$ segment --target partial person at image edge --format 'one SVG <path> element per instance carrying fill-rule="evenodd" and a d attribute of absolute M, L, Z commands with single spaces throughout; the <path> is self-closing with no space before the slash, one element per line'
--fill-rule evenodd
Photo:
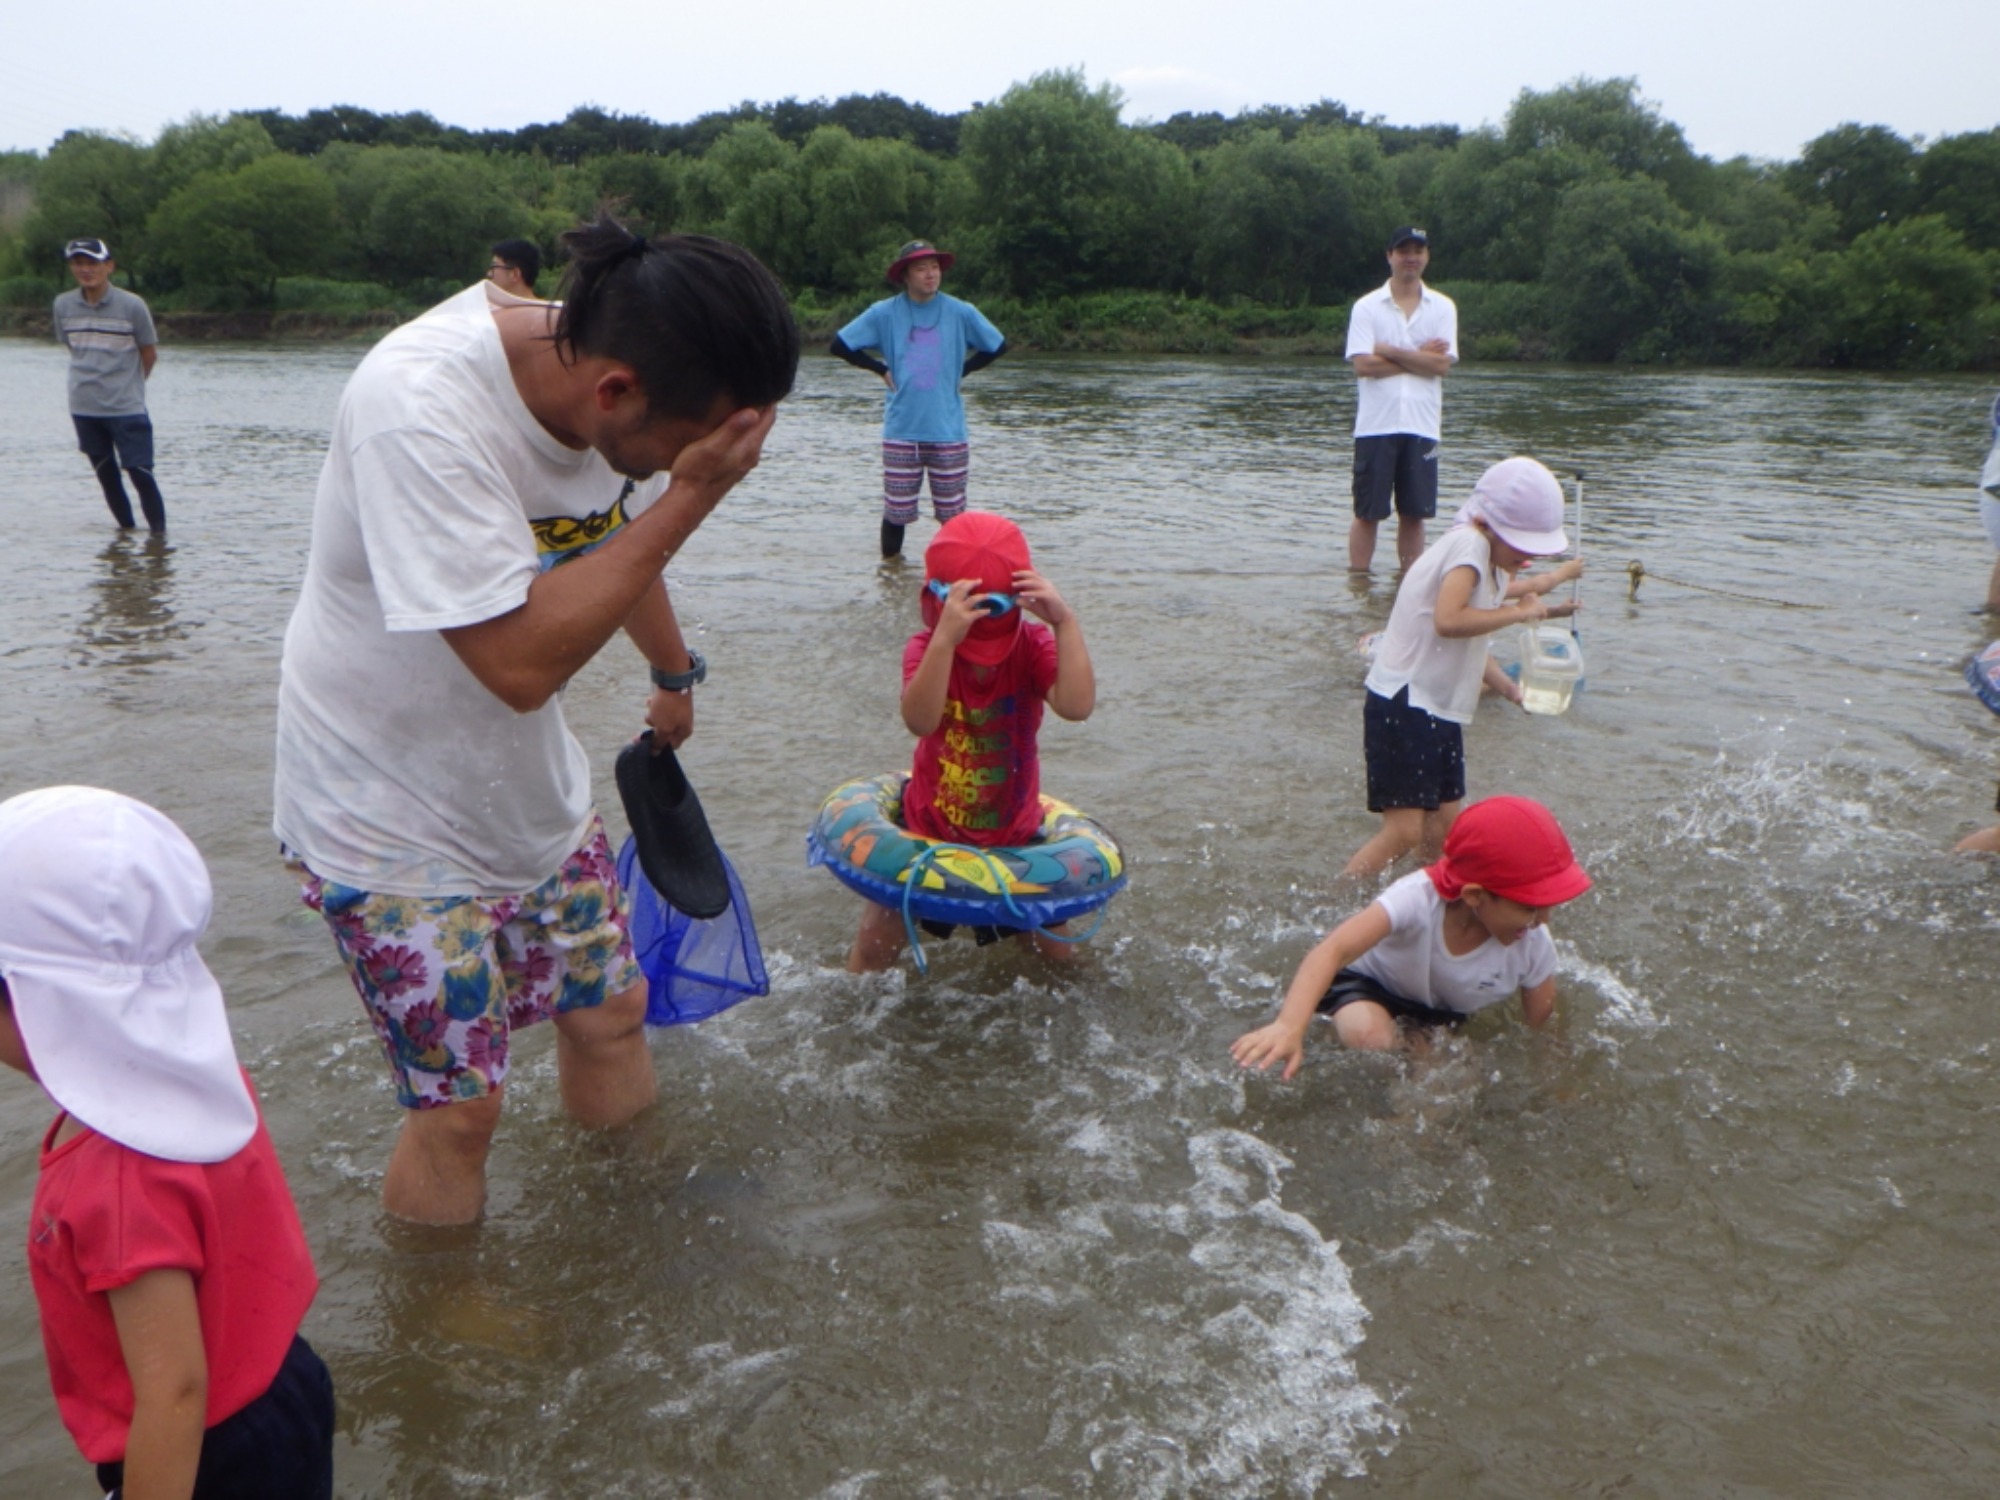
<path fill-rule="evenodd" d="M 105 1490 L 175 1500 L 331 1500 L 334 1396 L 327 1368 L 298 1332 L 318 1285 L 302 1226 L 248 1077 L 238 1063 L 220 989 L 196 948 L 214 904 L 209 874 L 194 844 L 158 810 L 110 791 L 65 785 L 22 794 L 0 803 L 0 1061 L 36 1079 L 60 1111 L 42 1141 L 27 1253 L 59 1415 Z"/>

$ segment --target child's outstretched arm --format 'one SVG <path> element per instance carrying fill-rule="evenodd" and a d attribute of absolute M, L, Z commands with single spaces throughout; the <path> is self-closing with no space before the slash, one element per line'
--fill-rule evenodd
<path fill-rule="evenodd" d="M 186 1270 L 163 1269 L 148 1272 L 108 1293 L 111 1312 L 134 1393 L 134 1409 L 124 1461 L 123 1500 L 189 1500 L 193 1492 L 205 1429 L 208 1369 L 193 1279 Z"/>
<path fill-rule="evenodd" d="M 1023 608 L 1052 627 L 1058 650 L 1057 675 L 1046 697 L 1047 704 L 1062 718 L 1079 723 L 1094 710 L 1095 694 L 1094 668 L 1075 612 L 1048 581 L 1030 569 L 1014 574 L 1014 590 Z"/>
<path fill-rule="evenodd" d="M 1509 583 L 1506 594 L 1509 599 L 1516 599 L 1531 594 L 1546 594 L 1562 584 L 1580 577 L 1585 569 L 1582 559 L 1568 559 L 1550 572 L 1530 576 L 1516 575 Z"/>
<path fill-rule="evenodd" d="M 1509 626 L 1536 623 L 1544 619 L 1567 616 L 1576 612 L 1575 600 L 1549 604 L 1538 594 L 1531 594 L 1516 603 L 1489 609 L 1474 607 L 1471 601 L 1479 577 L 1475 569 L 1468 566 L 1453 568 L 1441 581 L 1434 611 L 1434 628 L 1439 636 L 1448 639 L 1466 639 L 1488 634 Z"/>
<path fill-rule="evenodd" d="M 1266 1025 L 1246 1033 L 1233 1042 L 1230 1055 L 1243 1067 L 1264 1070 L 1281 1061 L 1285 1064 L 1282 1078 L 1289 1081 L 1302 1065 L 1305 1036 L 1320 1002 L 1337 974 L 1388 936 L 1392 925 L 1386 908 L 1374 901 L 1362 912 L 1343 921 L 1305 957 L 1291 981 L 1277 1017 Z"/>

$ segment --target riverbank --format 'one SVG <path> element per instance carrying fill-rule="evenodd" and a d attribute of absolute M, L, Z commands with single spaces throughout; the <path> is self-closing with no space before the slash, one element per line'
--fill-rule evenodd
<path fill-rule="evenodd" d="M 1344 351 L 1346 308 L 1224 307 L 1194 299 L 1131 292 L 1031 302 L 1005 298 L 979 298 L 979 305 L 1007 334 L 1014 348 L 1073 352 L 1191 354 L 1341 355 Z M 155 321 L 164 340 L 179 342 L 265 341 L 274 339 L 371 340 L 423 311 L 424 302 L 370 307 L 283 307 L 261 310 L 206 311 L 154 306 Z M 808 346 L 823 345 L 867 303 L 863 298 L 831 305 L 808 296 L 793 304 Z M 53 335 L 47 307 L 0 308 L 0 334 L 36 338 Z"/>

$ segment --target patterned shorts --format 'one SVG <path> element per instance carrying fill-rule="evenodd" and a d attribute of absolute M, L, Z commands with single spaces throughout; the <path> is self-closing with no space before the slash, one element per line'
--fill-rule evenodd
<path fill-rule="evenodd" d="M 937 443 L 884 440 L 883 445 L 884 487 L 884 520 L 906 526 L 918 520 L 920 492 L 927 472 L 934 514 L 939 524 L 954 518 L 966 509 L 969 466 L 969 445 L 965 443 Z"/>
<path fill-rule="evenodd" d="M 586 841 L 548 881 L 517 897 L 418 897 L 367 892 L 320 878 L 294 856 L 286 864 L 300 878 L 302 901 L 326 919 L 396 1077 L 399 1103 L 418 1110 L 482 1097 L 502 1087 L 508 1070 L 510 1032 L 564 1012 L 590 1008 L 644 981 L 629 944 L 629 898 L 620 885 L 602 822 L 594 816 Z"/>

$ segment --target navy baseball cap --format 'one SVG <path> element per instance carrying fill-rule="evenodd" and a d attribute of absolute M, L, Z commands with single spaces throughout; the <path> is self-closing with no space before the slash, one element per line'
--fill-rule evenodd
<path fill-rule="evenodd" d="M 79 238 L 71 241 L 65 246 L 64 259 L 82 257 L 101 262 L 110 260 L 112 256 L 111 251 L 101 239 L 93 238 Z"/>
<path fill-rule="evenodd" d="M 1429 242 L 1428 232 L 1424 228 L 1413 226 L 1403 226 L 1394 231 L 1386 248 L 1391 251 L 1406 243 L 1414 243 L 1427 247 Z"/>

